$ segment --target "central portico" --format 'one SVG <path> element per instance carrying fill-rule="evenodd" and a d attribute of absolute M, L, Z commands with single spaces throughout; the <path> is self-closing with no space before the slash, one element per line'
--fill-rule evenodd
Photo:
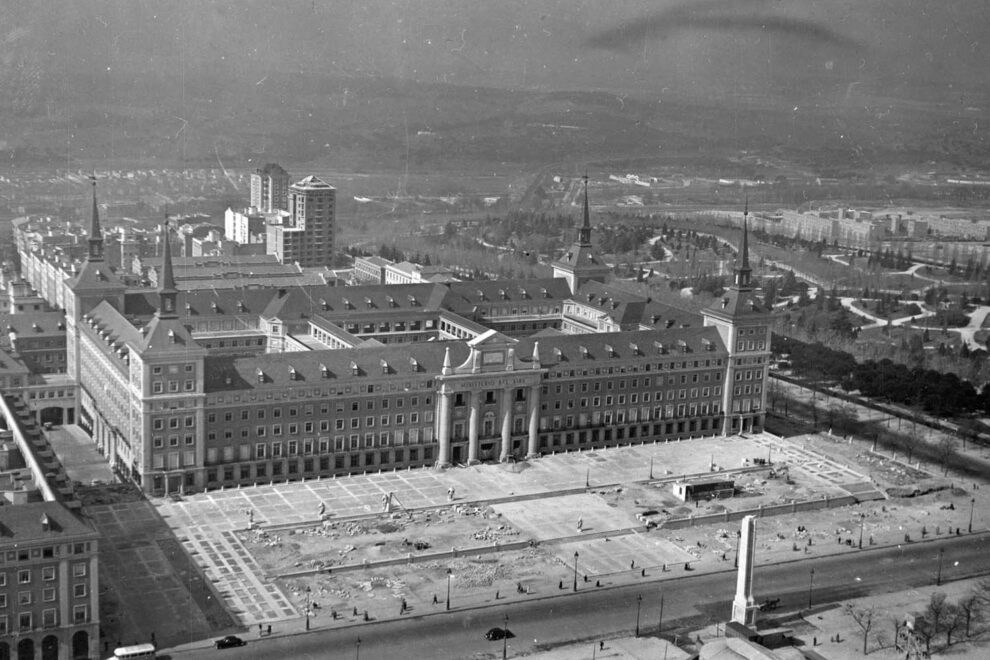
<path fill-rule="evenodd" d="M 498 460 L 506 462 L 513 453 L 513 438 L 526 434 L 526 456 L 538 456 L 538 439 L 541 383 L 545 370 L 541 368 L 538 343 L 534 344 L 532 355 L 524 359 L 516 355 L 517 341 L 492 329 L 467 342 L 469 354 L 466 360 L 457 367 L 451 365 L 449 348 L 445 355 L 441 375 L 438 379 L 437 418 L 439 449 L 437 465 L 443 468 L 465 460 L 469 464 L 495 458 L 495 448 L 498 448 Z M 461 454 L 466 443 L 466 457 Z"/>

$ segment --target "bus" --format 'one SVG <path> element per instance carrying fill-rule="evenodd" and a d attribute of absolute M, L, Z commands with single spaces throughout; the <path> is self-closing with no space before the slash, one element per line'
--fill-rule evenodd
<path fill-rule="evenodd" d="M 154 644 L 146 643 L 135 645 L 125 646 L 116 648 L 112 657 L 106 660 L 136 659 L 145 660 L 155 660 L 156 656 L 156 648 Z"/>

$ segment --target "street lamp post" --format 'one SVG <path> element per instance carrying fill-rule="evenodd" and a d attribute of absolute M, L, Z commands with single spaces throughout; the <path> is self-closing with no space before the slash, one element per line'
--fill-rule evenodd
<path fill-rule="evenodd" d="M 664 605 L 664 595 L 661 591 L 660 600 L 660 607 L 658 627 L 658 637 L 662 632 L 663 613 Z"/>
<path fill-rule="evenodd" d="M 812 595 L 814 575 L 815 572 L 813 568 L 810 571 L 810 575 L 808 595 L 808 609 L 810 610 L 812 606 Z"/>
<path fill-rule="evenodd" d="M 654 468 L 654 458 L 651 454 L 650 461 L 650 467 L 649 478 L 651 481 L 654 477 L 653 466 Z"/>
<path fill-rule="evenodd" d="M 507 642 L 508 634 L 507 625 L 508 617 L 505 613 L 503 623 L 503 634 L 502 638 L 503 640 L 502 659 L 506 660 L 507 656 Z"/>
<path fill-rule="evenodd" d="M 308 585 L 306 588 L 306 597 L 305 620 L 305 630 L 308 631 L 310 630 L 310 607 L 311 589 Z"/>
<path fill-rule="evenodd" d="M 356 641 L 355 650 L 355 660 L 359 660 L 361 642 L 361 638 L 359 636 Z"/>
<path fill-rule="evenodd" d="M 973 522 L 973 518 L 975 503 L 975 498 L 971 498 L 971 509 L 969 519 L 968 532 L 972 534 Z"/>
<path fill-rule="evenodd" d="M 637 599 L 637 614 L 635 630 L 635 634 L 634 636 L 638 638 L 640 633 L 640 614 L 641 610 L 642 596 L 638 594 Z"/>
<path fill-rule="evenodd" d="M 944 552 L 944 548 L 939 550 L 938 556 L 938 560 L 936 580 L 936 585 L 940 587 L 941 581 L 942 565 Z"/>
<path fill-rule="evenodd" d="M 450 594 L 451 576 L 452 572 L 449 567 L 447 570 L 447 581 L 446 598 L 445 607 L 446 611 L 450 611 Z"/>
<path fill-rule="evenodd" d="M 865 513 L 860 513 L 860 526 L 859 533 L 858 548 L 862 550 L 863 537 L 865 518 Z"/>
<path fill-rule="evenodd" d="M 577 592 L 577 566 L 579 555 L 578 551 L 574 551 L 574 559 L 573 582 L 573 592 Z"/>

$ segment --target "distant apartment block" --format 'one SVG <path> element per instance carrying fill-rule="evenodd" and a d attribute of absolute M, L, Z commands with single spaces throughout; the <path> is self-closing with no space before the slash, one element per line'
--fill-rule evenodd
<path fill-rule="evenodd" d="M 288 216 L 279 218 L 267 227 L 267 253 L 275 255 L 281 263 L 296 263 L 304 267 L 325 266 L 330 265 L 334 250 L 336 189 L 315 176 L 309 176 L 290 186 L 288 194 Z"/>
<path fill-rule="evenodd" d="M 269 163 L 251 174 L 251 207 L 268 213 L 288 209 L 288 191 L 290 183 L 290 176 L 279 164 Z"/>
<path fill-rule="evenodd" d="M 225 212 L 225 219 L 224 226 L 226 238 L 240 244 L 264 244 L 266 240 L 267 215 L 260 212 L 255 208 L 251 208 L 240 211 L 236 211 L 229 208 Z"/>

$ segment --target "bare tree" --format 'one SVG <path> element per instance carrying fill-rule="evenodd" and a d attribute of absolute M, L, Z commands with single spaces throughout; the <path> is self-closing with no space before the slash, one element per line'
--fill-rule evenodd
<path fill-rule="evenodd" d="M 952 437 L 948 435 L 943 435 L 939 441 L 935 449 L 943 470 L 943 475 L 947 475 L 949 460 L 956 456 L 957 445 L 957 441 Z"/>
<path fill-rule="evenodd" d="M 850 603 L 845 605 L 845 611 L 861 629 L 863 636 L 863 655 L 868 655 L 868 637 L 873 625 L 876 612 L 876 607 L 872 606 L 868 608 L 857 608 Z"/>
<path fill-rule="evenodd" d="M 958 606 L 965 632 L 966 637 L 970 637 L 971 627 L 971 623 L 979 621 L 982 613 L 979 598 L 975 592 L 973 591 L 967 594 L 958 602 Z"/>
<path fill-rule="evenodd" d="M 906 627 L 906 623 L 903 616 L 895 616 L 890 616 L 890 621 L 894 628 L 894 633 L 893 640 L 895 651 L 901 651 L 900 642 L 902 636 L 902 632 Z"/>
<path fill-rule="evenodd" d="M 943 592 L 933 592 L 931 597 L 923 614 L 923 626 L 916 626 L 916 629 L 924 639 L 926 648 L 926 653 L 930 653 L 931 640 L 940 632 L 944 631 L 946 622 L 950 615 L 950 605 L 946 599 L 946 594 Z"/>
<path fill-rule="evenodd" d="M 947 603 L 942 623 L 942 629 L 946 636 L 946 647 L 951 646 L 952 642 L 952 635 L 964 625 L 965 620 L 965 616 L 960 608 L 957 604 Z"/>

